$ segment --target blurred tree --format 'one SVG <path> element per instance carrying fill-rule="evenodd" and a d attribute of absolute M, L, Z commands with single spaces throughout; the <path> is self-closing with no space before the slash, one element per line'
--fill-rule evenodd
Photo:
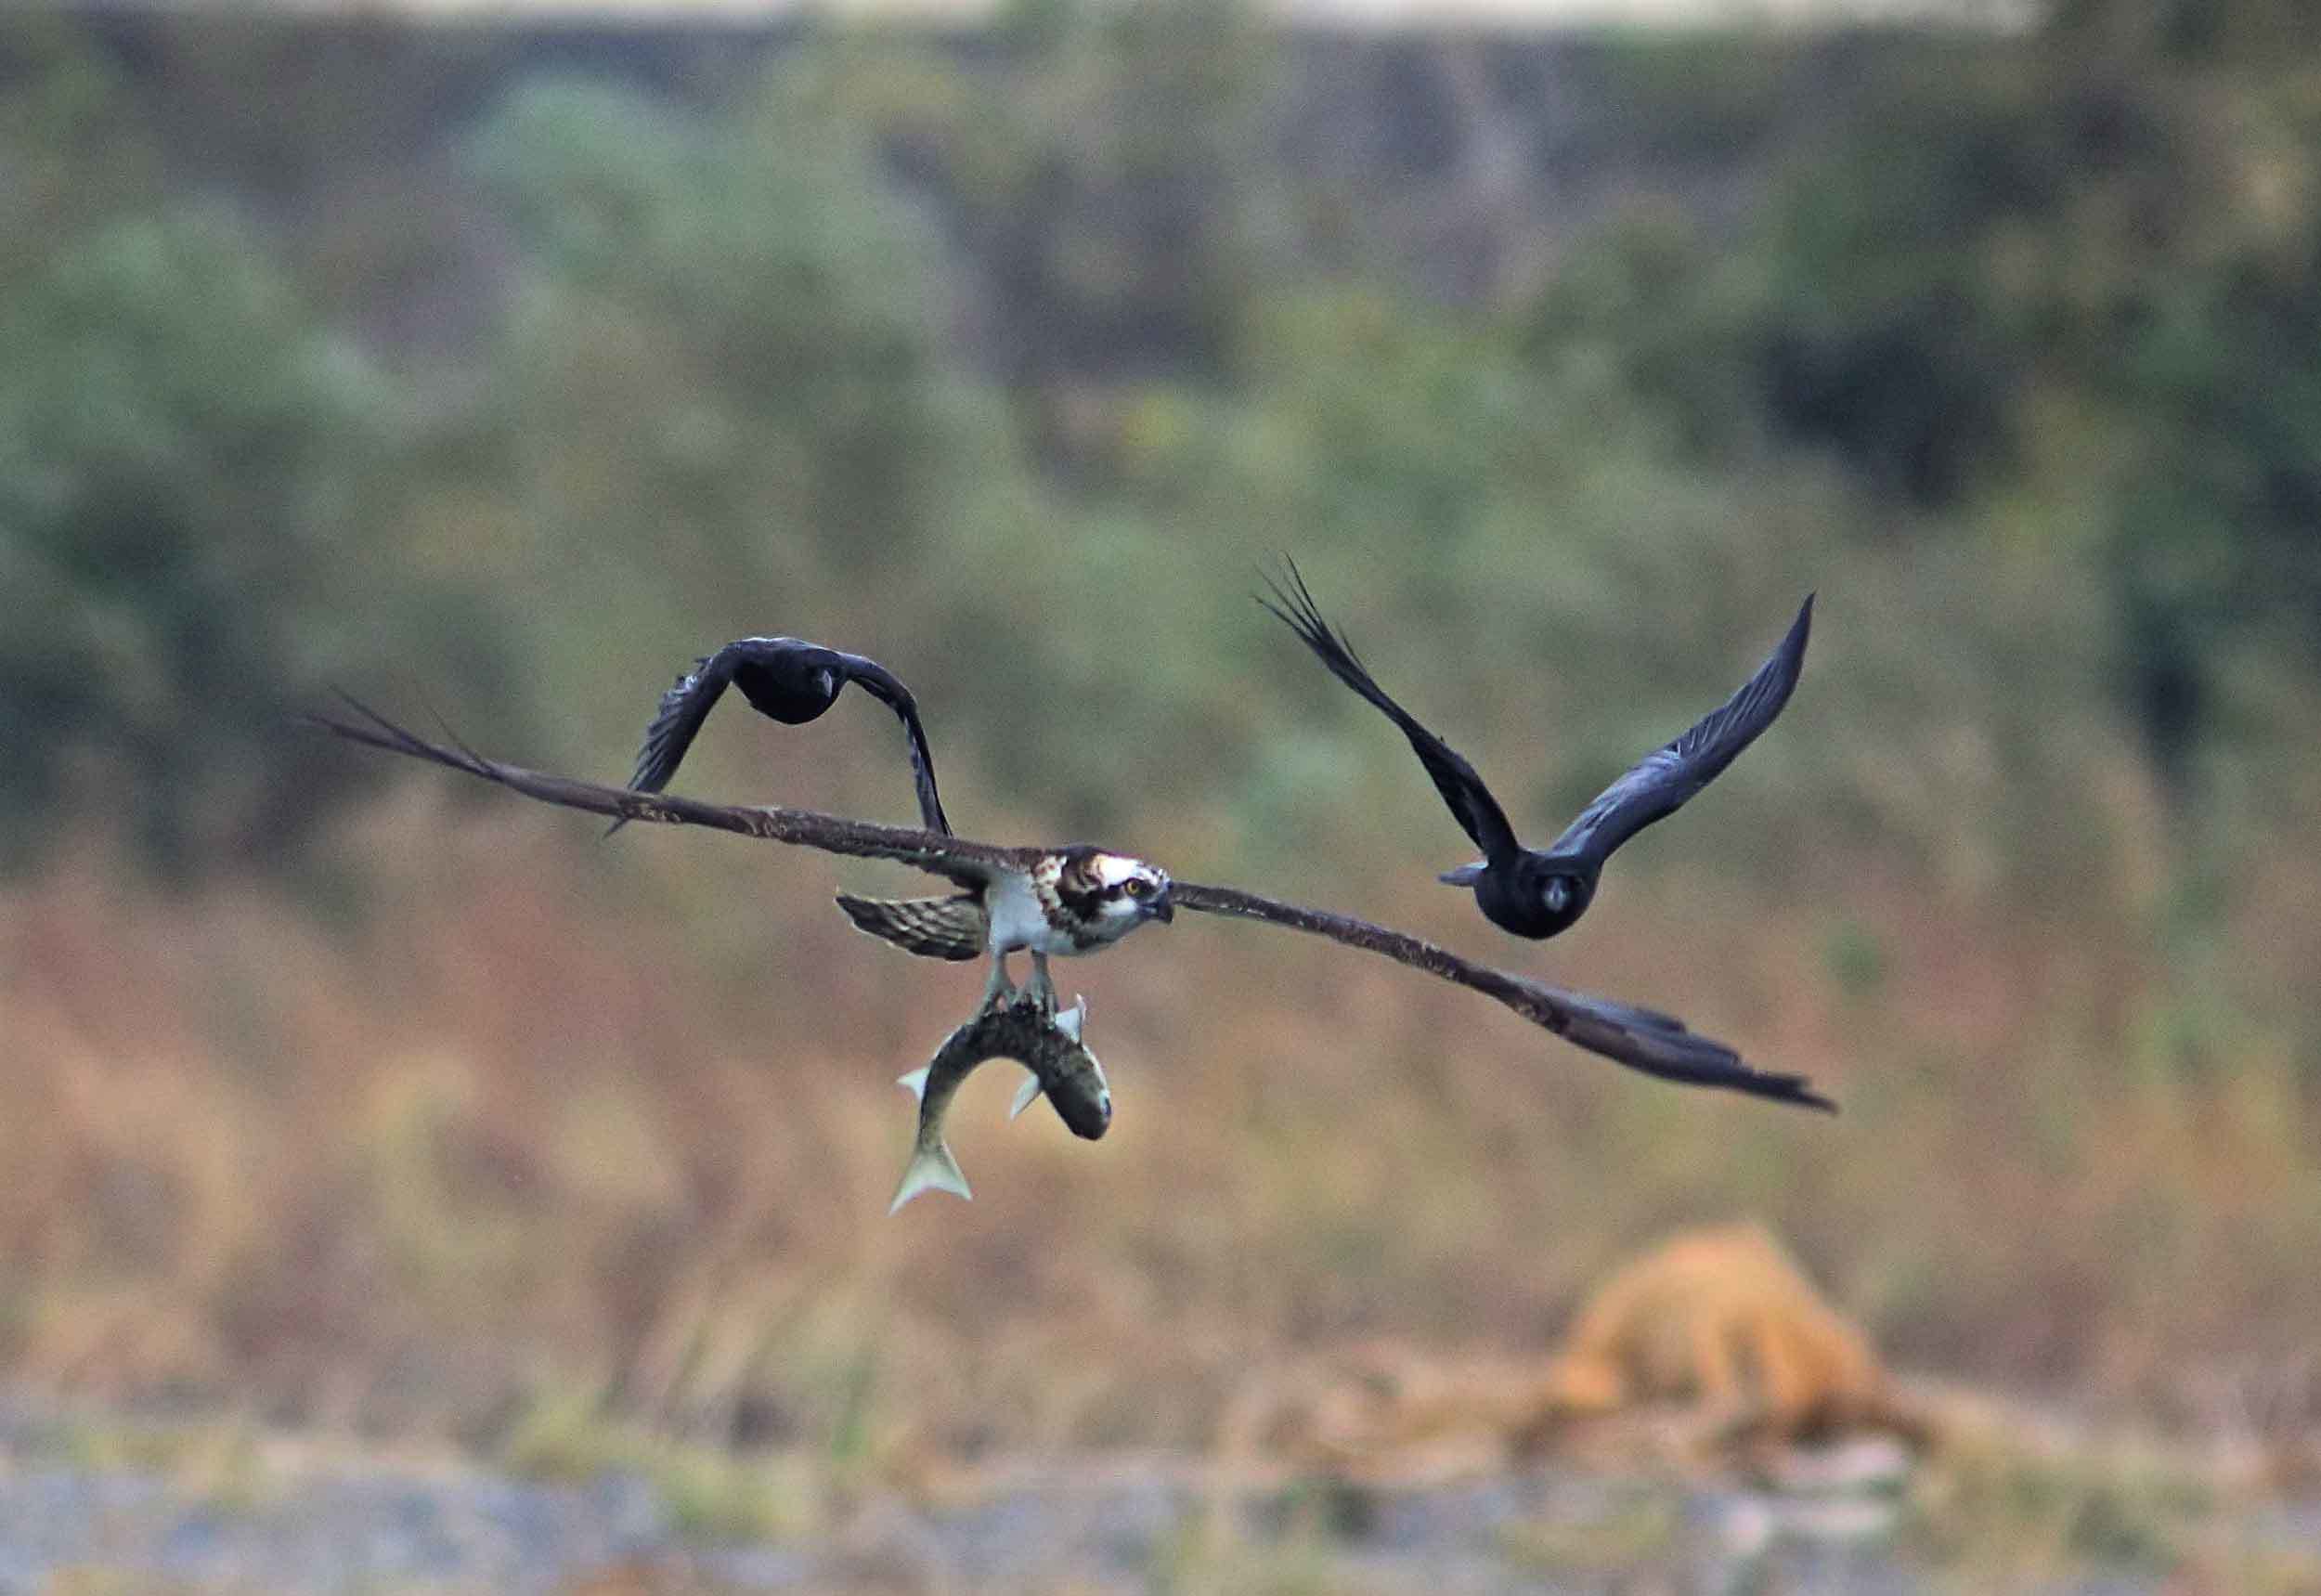
<path fill-rule="evenodd" d="M 656 562 L 679 556 L 710 584 L 748 578 L 768 538 L 807 538 L 866 563 L 899 559 L 926 534 L 950 453 L 951 401 L 939 355 L 932 240 L 877 172 L 860 134 L 825 112 L 802 73 L 779 69 L 754 100 L 717 120 L 694 117 L 624 88 L 579 79 L 538 80 L 520 86 L 472 137 L 470 166 L 506 210 L 520 254 L 508 360 L 517 386 L 505 396 L 526 447 L 546 449 L 524 474 L 541 515 L 631 538 L 650 530 Z"/>
<path fill-rule="evenodd" d="M 823 46 L 811 41 L 720 106 L 695 111 L 606 81 L 559 74 L 521 82 L 465 139 L 460 162 L 501 219 L 507 307 L 460 472 L 469 485 L 453 524 L 480 527 L 456 553 L 468 577 L 526 593 L 515 637 L 535 680 L 557 684 L 539 700 L 562 758 L 593 760 L 635 738 L 658 690 L 694 655 L 746 632 L 795 631 L 880 655 L 916 682 L 909 654 L 880 642 L 921 611 L 914 595 L 934 545 L 1019 481 L 999 398 L 944 347 L 951 303 L 944 250 L 874 156 L 868 129 L 835 104 Z M 704 750 L 703 774 L 716 772 L 716 746 Z"/>
<path fill-rule="evenodd" d="M 131 527 L 184 552 L 161 591 L 219 592 L 258 569 L 283 603 L 232 631 L 265 681 L 361 656 L 393 615 L 404 660 L 447 655 L 481 688 L 500 648 L 548 691 L 489 701 L 547 739 L 535 759 L 618 759 L 667 672 L 737 630 L 817 627 L 867 647 L 901 635 L 976 683 L 934 717 L 991 755 L 995 785 L 1101 825 L 1143 746 L 1208 718 L 1221 769 L 1270 733 L 1238 684 L 1275 638 L 1230 624 L 1258 550 L 1360 559 L 1406 621 L 1462 637 L 1412 688 L 1485 693 L 1513 669 L 1561 684 L 1610 647 L 1668 675 L 1668 714 L 1690 711 L 1704 634 L 1744 647 L 1811 572 L 1843 558 L 1970 571 L 1999 550 L 2074 595 L 2057 667 L 2109 681 L 2172 780 L 2194 768 L 2227 660 L 2257 642 L 2314 638 L 2312 321 L 2321 177 L 2310 75 L 2256 1 L 2192 33 L 2146 6 L 2068 6 L 2047 36 L 1552 53 L 1387 50 L 1353 76 L 1383 140 L 1330 166 L 1327 200 L 1357 233 L 1384 230 L 1372 200 L 1441 188 L 1450 233 L 1521 197 L 1485 288 L 1389 251 L 1318 246 L 1310 175 L 1283 162 L 1281 116 L 1314 109 L 1312 69 L 1236 6 L 1037 3 L 966 41 L 801 29 L 760 78 L 734 62 L 673 94 L 610 42 L 577 53 L 613 75 L 521 78 L 469 126 L 414 40 L 380 58 L 419 86 L 349 94 L 387 143 L 444 141 L 419 181 L 344 202 L 340 177 L 382 166 L 367 138 L 305 141 L 338 90 L 285 95 L 278 113 L 201 109 L 269 71 L 341 82 L 364 58 L 281 32 L 174 40 L 165 136 L 93 66 L 16 31 L 1 45 L 0 283 L 11 291 L 6 558 L 35 590 L 149 616 L 161 599 L 99 590 Z M 212 113 L 241 164 L 299 143 L 306 164 L 258 211 L 159 201 L 162 150 Z M 1623 186 L 1624 161 L 1647 163 L 1646 202 L 1594 236 L 1557 239 L 1542 288 L 1508 306 L 1541 218 Z M 1570 722 L 1614 754 L 1662 727 L 1638 695 Z M 1990 621 L 1945 684 L 1962 703 L 2003 694 Z M 416 381 L 406 390 L 320 330 L 319 305 L 359 323 Z M 1686 619 L 1663 660 L 1623 622 L 1638 596 Z M 376 597 L 358 616 L 302 611 L 322 569 Z M 69 701 L 97 676 L 65 669 L 11 707 Z M 457 98 L 490 74 L 465 43 L 447 54 Z M 491 734 L 486 694 L 444 682 L 468 727 Z M 1786 526 L 1792 506 L 1828 515 L 1818 553 Z M 1413 121 L 1394 94 L 1415 81 L 1443 103 Z M 66 752 L 8 779 L 55 790 Z M 1422 135 L 1436 164 L 1381 175 Z M 1047 713 L 1060 687 L 1092 713 L 1070 727 Z M 114 659 L 85 639 L 54 657 Z M 1765 163 L 1732 178 L 1736 142 Z"/>
<path fill-rule="evenodd" d="M 900 50 L 886 41 L 829 52 L 829 86 L 846 113 L 875 129 L 890 163 L 934 207 L 973 280 L 967 334 L 982 365 L 1006 383 L 1039 462 L 1064 476 L 1091 464 L 1087 398 L 1093 390 L 1161 376 L 1220 383 L 1240 374 L 1247 316 L 1264 295 L 1269 254 L 1268 201 L 1279 177 L 1264 156 L 1264 95 L 1275 80 L 1276 48 L 1243 0 L 1134 0 L 1124 4 L 1038 0 L 1007 7 L 986 45 L 964 56 Z"/>
<path fill-rule="evenodd" d="M 2149 445 L 2121 474 L 2113 513 L 2109 567 L 2121 614 L 2125 685 L 2160 769 L 2180 793 L 2191 778 L 2196 737 L 2210 703 L 2218 663 L 2237 642 L 2296 642 L 2309 654 L 2321 647 L 2321 258 L 2285 276 L 2240 268 L 2187 286 L 2123 351 L 2126 377 L 2150 409 Z"/>
<path fill-rule="evenodd" d="M 2321 36 L 2283 26 L 2284 8 L 2260 0 L 2211 8 L 2136 0 L 2089 0 L 2059 8 L 2042 41 L 1935 43 L 1868 60 L 1840 132 L 1790 168 L 1760 224 L 1732 250 L 1684 217 L 1635 217 L 1582 249 L 1517 322 L 1532 360 L 1567 364 L 1594 350 L 1707 461 L 1769 447 L 1824 449 L 1902 511 L 1889 525 L 2053 540 L 2056 557 L 2084 559 L 2107 594 L 2117 694 L 2172 791 L 2185 791 L 2224 664 L 2236 650 L 2290 638 L 2321 652 L 2314 484 L 2321 481 L 2321 391 L 2314 364 L 2321 284 L 2321 105 L 2311 90 Z"/>
<path fill-rule="evenodd" d="M 2059 0 L 2049 10 L 2045 28 L 2050 37 L 2076 53 L 2116 54 L 2134 58 L 2164 57 L 2181 60 L 2260 59 L 2311 51 L 2314 45 L 2312 12 L 2303 0 Z"/>
<path fill-rule="evenodd" d="M 413 607 L 460 613 L 384 579 L 350 603 L 349 578 L 367 566 L 360 546 L 365 486 L 395 433 L 395 396 L 315 319 L 259 235 L 225 204 L 156 201 L 133 175 L 150 153 L 129 105 L 89 58 L 60 46 L 0 99 L 1 164 L 35 177 L 7 189 L 12 205 L 40 214 L 38 233 L 8 227 L 0 258 L 0 587 L 12 601 L 0 645 L 0 810 L 21 821 L 55 808 L 83 778 L 106 782 L 101 819 L 121 825 L 163 870 L 185 872 L 214 855 L 268 856 L 328 812 L 341 762 L 311 758 L 288 720 Z M 24 863 L 45 827 L 11 824 L 4 859 Z M 126 158 L 111 180 L 86 190 L 61 175 L 108 166 L 115 151 Z"/>
<path fill-rule="evenodd" d="M 0 184 L 0 288 L 41 270 L 52 243 L 127 203 L 149 201 L 158 191 L 161 151 L 149 132 L 127 109 L 120 75 L 61 16 L 12 19 L 0 32 L 0 156 L 7 178 Z"/>
<path fill-rule="evenodd" d="M 344 597 L 323 586 L 324 559 L 348 505 L 344 450 L 380 420 L 359 368 L 305 322 L 293 293 L 231 215 L 207 207 L 127 214 L 97 224 L 15 286 L 0 311 L 0 551 L 18 616 L 0 638 L 0 739 L 12 752 L 0 777 L 0 801 L 17 812 L 55 802 L 76 759 L 88 759 L 130 808 L 125 820 L 157 863 L 182 869 L 211 845 L 256 851 L 297 827 L 305 762 L 277 756 L 292 704 L 313 691 Z"/>

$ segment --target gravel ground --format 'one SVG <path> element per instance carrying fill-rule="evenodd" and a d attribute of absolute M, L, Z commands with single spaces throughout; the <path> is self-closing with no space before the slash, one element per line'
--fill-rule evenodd
<path fill-rule="evenodd" d="M 209 1501 L 155 1474 L 19 1463 L 0 1470 L 0 1592 L 118 1589 L 221 1591 L 572 1591 L 595 1578 L 620 1591 L 1001 1591 L 1201 1590 L 1202 1571 L 1256 1563 L 1298 1589 L 1468 1593 L 1637 1590 L 1710 1593 L 1770 1590 L 1871 1596 L 1956 1588 L 1898 1560 L 1890 1546 L 1891 1501 L 1872 1498 L 1811 1500 L 1539 1474 L 1381 1494 L 1270 1492 L 1241 1506 L 1224 1562 L 1200 1562 L 1200 1494 L 1160 1471 L 1116 1467 L 1018 1480 L 971 1506 L 932 1512 L 889 1499 L 870 1502 L 830 1536 L 793 1546 L 687 1544 L 645 1481 L 616 1473 L 582 1486 L 538 1485 L 468 1468 L 335 1462 L 309 1469 L 260 1501 Z M 2048 1589 L 2077 1593 L 2159 1593 L 2167 1582 L 2158 1572 L 2142 1578 L 2071 1579 Z"/>
<path fill-rule="evenodd" d="M 766 1591 L 979 1592 L 1308 1590 L 1473 1596 L 1505 1592 L 1668 1592 L 1670 1596 L 1781 1591 L 1805 1596 L 1882 1596 L 1961 1590 L 1960 1576 L 1914 1565 L 1896 1548 L 1897 1481 L 1873 1468 L 1867 1485 L 1808 1495 L 1645 1483 L 1556 1471 L 1390 1491 L 1319 1486 L 1244 1493 L 1221 1513 L 1180 1461 L 1089 1459 L 988 1471 L 970 1500 L 939 1509 L 884 1496 L 861 1504 L 827 1534 L 784 1545 L 709 1543 L 687 1537 L 644 1476 L 615 1472 L 577 1486 L 530 1482 L 456 1460 L 418 1460 L 279 1437 L 259 1442 L 261 1467 L 221 1471 L 101 1467 L 76 1460 L 58 1426 L 0 1411 L 0 1594 L 65 1591 L 616 1593 L 634 1596 Z M 2243 1535 L 2321 1568 L 2321 1502 L 2255 1514 Z M 2172 1587 L 2165 1570 L 2076 1573 L 2007 1587 L 2089 1596 L 2156 1596 Z"/>

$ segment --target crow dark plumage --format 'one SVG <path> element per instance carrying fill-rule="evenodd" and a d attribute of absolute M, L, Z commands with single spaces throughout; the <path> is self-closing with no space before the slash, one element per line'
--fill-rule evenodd
<path fill-rule="evenodd" d="M 940 835 L 951 831 L 938 795 L 930 754 L 913 695 L 897 677 L 871 659 L 790 637 L 753 637 L 738 640 L 700 659 L 665 693 L 648 728 L 629 786 L 635 791 L 656 794 L 665 788 L 713 707 L 730 682 L 759 712 L 785 724 L 804 724 L 826 712 L 849 681 L 888 705 L 903 724 L 923 828 Z M 626 823 L 616 819 L 607 835 Z"/>
<path fill-rule="evenodd" d="M 1292 562 L 1287 563 L 1284 579 L 1269 579 L 1274 598 L 1259 602 L 1292 629 L 1330 671 L 1400 727 L 1459 824 L 1484 853 L 1484 859 L 1442 875 L 1446 884 L 1472 887 L 1479 908 L 1495 925 L 1522 937 L 1545 940 L 1570 927 L 1591 903 L 1601 869 L 1611 854 L 1637 832 L 1673 812 L 1722 772 L 1783 710 L 1798 679 L 1810 627 L 1813 595 L 1808 594 L 1783 641 L 1744 685 L 1680 736 L 1645 757 L 1613 783 L 1543 851 L 1522 847 L 1504 812 L 1472 765 L 1391 698 L 1369 675 L 1342 634 L 1321 615 Z"/>

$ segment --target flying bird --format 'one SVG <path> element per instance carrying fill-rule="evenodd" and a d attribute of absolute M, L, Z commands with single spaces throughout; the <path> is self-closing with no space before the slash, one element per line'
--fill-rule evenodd
<path fill-rule="evenodd" d="M 1519 936 L 1545 940 L 1570 927 L 1590 905 L 1605 862 L 1629 837 L 1684 805 L 1722 771 L 1780 715 L 1797 681 L 1809 632 L 1813 596 L 1809 593 L 1784 638 L 1753 676 L 1731 698 L 1679 736 L 1640 759 L 1595 798 L 1545 850 L 1522 847 L 1503 811 L 1471 764 L 1382 691 L 1359 660 L 1345 636 L 1323 616 L 1292 563 L 1286 562 L 1286 582 L 1268 577 L 1274 597 L 1258 602 L 1291 628 L 1333 675 L 1385 714 L 1404 733 L 1462 829 L 1484 852 L 1483 859 L 1442 874 L 1443 883 L 1472 888 L 1480 909 L 1494 924 Z"/>
<path fill-rule="evenodd" d="M 1691 1032 L 1677 1019 L 1654 1011 L 1565 990 L 1472 962 L 1435 944 L 1369 922 L 1267 898 L 1238 889 L 1171 880 L 1154 866 L 1148 876 L 1100 871 L 1083 877 L 1119 886 L 1121 899 L 1137 902 L 1137 916 L 1109 940 L 1148 918 L 1167 918 L 1127 887 L 1129 879 L 1150 880 L 1173 908 L 1261 921 L 1328 938 L 1486 994 L 1524 1018 L 1584 1049 L 1664 1080 L 1720 1088 L 1833 1111 L 1835 1107 L 1799 1076 L 1757 1070 L 1729 1045 Z M 739 807 L 613 788 L 493 761 L 463 746 L 448 747 L 428 742 L 349 698 L 358 720 L 312 714 L 310 722 L 338 736 L 479 776 L 538 800 L 609 817 L 704 826 L 848 856 L 895 861 L 954 881 L 973 896 L 981 889 L 987 922 L 985 947 L 994 940 L 991 928 L 1018 918 L 1005 901 L 1020 889 L 1004 885 L 1000 915 L 991 915 L 992 883 L 1018 877 L 1037 900 L 1029 879 L 1053 859 L 1060 883 L 1075 848 L 1006 848 L 935 832 L 879 825 L 816 811 L 772 806 Z M 1091 856 L 1127 862 L 1127 855 L 1093 850 Z M 951 946 L 950 938 L 929 935 L 930 945 Z M 1003 991 L 1004 973 L 986 991 Z"/>
<path fill-rule="evenodd" d="M 1015 864 L 983 873 L 962 869 L 953 876 L 969 889 L 958 895 L 912 900 L 872 900 L 839 892 L 836 902 L 860 929 L 923 955 L 960 961 L 989 954 L 993 963 L 982 1000 L 985 1006 L 1013 992 L 1005 969 L 1007 954 L 1022 949 L 1031 955 L 1031 994 L 1052 1009 L 1056 999 L 1047 960 L 1098 952 L 1150 920 L 1173 921 L 1172 884 L 1165 871 L 1140 860 L 1083 844 L 1055 850 L 1022 850 Z"/>
<path fill-rule="evenodd" d="M 753 707 L 774 720 L 792 725 L 812 721 L 830 708 L 848 682 L 857 683 L 893 710 L 904 730 L 923 827 L 945 835 L 951 829 L 940 805 L 930 755 L 914 696 L 900 680 L 874 660 L 791 637 L 753 637 L 737 640 L 701 658 L 665 693 L 646 732 L 629 786 L 638 792 L 657 793 L 664 789 L 727 685 L 736 686 Z M 627 822 L 616 818 L 606 836 Z"/>

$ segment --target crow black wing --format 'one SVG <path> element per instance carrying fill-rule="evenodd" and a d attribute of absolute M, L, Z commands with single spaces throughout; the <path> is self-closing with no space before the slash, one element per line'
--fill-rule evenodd
<path fill-rule="evenodd" d="M 1175 906 L 1202 913 L 1260 920 L 1325 937 L 1490 995 L 1524 1018 L 1588 1051 L 1649 1074 L 1681 1083 L 1720 1088 L 1834 1112 L 1835 1105 L 1800 1076 L 1757 1070 L 1728 1045 L 1690 1032 L 1680 1021 L 1665 1014 L 1558 988 L 1470 961 L 1433 943 L 1372 923 L 1271 899 L 1237 889 L 1178 881 L 1171 886 Z"/>
<path fill-rule="evenodd" d="M 747 644 L 791 641 L 751 639 L 727 644 L 713 654 L 696 660 L 693 668 L 681 676 L 663 694 L 644 735 L 629 785 L 635 792 L 658 793 L 666 787 L 712 708 L 733 681 L 736 669 L 748 658 Z M 616 818 L 605 833 L 608 837 L 627 823 L 627 817 Z"/>
<path fill-rule="evenodd" d="M 1636 833 L 1676 811 L 1715 778 L 1781 714 L 1797 682 L 1809 633 L 1814 595 L 1808 594 L 1784 639 L 1754 674 L 1724 705 L 1710 712 L 1679 737 L 1639 761 L 1595 798 L 1547 850 L 1550 856 L 1582 858 L 1600 867 L 1610 854 Z"/>
<path fill-rule="evenodd" d="M 788 724 L 816 718 L 825 706 L 817 694 L 793 691 L 790 684 L 823 668 L 831 671 L 839 685 L 851 680 L 888 706 L 903 723 L 922 823 L 927 830 L 951 833 L 937 793 L 930 754 L 913 696 L 900 680 L 874 660 L 787 636 L 742 638 L 700 659 L 664 694 L 646 733 L 629 785 L 639 792 L 659 792 L 666 787 L 717 701 L 737 679 L 757 709 Z M 627 823 L 616 820 L 606 835 Z"/>
<path fill-rule="evenodd" d="M 1001 847 L 919 830 L 879 825 L 811 811 L 771 806 L 741 807 L 710 804 L 679 797 L 608 787 L 500 763 L 462 746 L 446 747 L 425 740 L 342 694 L 360 721 L 318 713 L 304 718 L 311 723 L 344 739 L 436 763 L 492 781 L 539 800 L 619 819 L 705 826 L 843 855 L 896 861 L 972 888 L 985 886 L 1005 873 L 1030 871 L 1044 854 L 1041 850 Z"/>
<path fill-rule="evenodd" d="M 1260 597 L 1260 603 L 1290 628 L 1337 678 L 1380 709 L 1402 730 L 1459 824 L 1490 861 L 1500 861 L 1522 850 L 1506 815 L 1471 764 L 1404 709 L 1376 683 L 1355 655 L 1349 642 L 1320 613 L 1294 564 L 1285 559 L 1287 583 L 1266 576 L 1276 602 Z"/>
<path fill-rule="evenodd" d="M 950 835 L 952 831 L 940 801 L 931 757 L 914 696 L 896 676 L 866 656 L 842 653 L 836 655 L 849 678 L 889 707 L 901 720 L 906 736 L 923 827 L 930 832 Z"/>

